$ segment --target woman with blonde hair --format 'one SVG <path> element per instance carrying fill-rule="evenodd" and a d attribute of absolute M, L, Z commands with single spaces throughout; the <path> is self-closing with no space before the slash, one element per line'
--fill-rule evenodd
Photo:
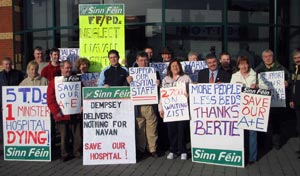
<path fill-rule="evenodd" d="M 28 77 L 21 82 L 20 85 L 21 86 L 43 86 L 48 85 L 48 80 L 45 78 L 40 76 L 38 72 L 39 68 L 39 64 L 38 63 L 34 61 L 30 61 L 27 66 L 27 71 Z"/>

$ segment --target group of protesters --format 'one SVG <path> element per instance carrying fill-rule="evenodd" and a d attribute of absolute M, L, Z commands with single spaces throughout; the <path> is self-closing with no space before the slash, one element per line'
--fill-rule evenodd
<path fill-rule="evenodd" d="M 62 76 L 67 77 L 74 74 L 80 75 L 88 72 L 90 64 L 89 60 L 85 58 L 80 58 L 74 63 L 67 60 L 59 62 L 59 55 L 60 51 L 56 48 L 50 49 L 50 60 L 48 63 L 43 61 L 43 51 L 41 47 L 36 47 L 34 50 L 34 59 L 28 63 L 26 77 L 22 72 L 12 68 L 12 60 L 9 58 L 2 58 L 3 71 L 0 72 L 0 91 L 2 97 L 2 86 L 14 86 L 18 85 L 27 86 L 48 86 L 47 93 L 47 103 L 51 113 L 51 140 L 52 148 L 55 148 L 55 136 L 58 131 L 60 134 L 60 154 L 62 161 L 67 161 L 74 157 L 80 157 L 82 153 L 82 114 L 77 114 L 73 115 L 63 114 L 55 97 L 55 91 L 54 81 L 55 76 Z M 162 62 L 169 62 L 167 69 L 167 76 L 161 79 L 158 72 L 156 83 L 157 87 L 171 87 L 180 84 L 207 83 L 241 83 L 243 87 L 258 88 L 257 74 L 270 71 L 284 71 L 285 86 L 287 94 L 287 101 L 291 109 L 295 109 L 297 121 L 297 128 L 298 136 L 300 132 L 300 76 L 298 68 L 300 64 L 300 50 L 296 48 L 292 55 L 294 63 L 294 68 L 289 73 L 286 68 L 276 61 L 271 50 L 267 49 L 262 52 L 262 62 L 254 68 L 251 61 L 247 56 L 239 55 L 236 60 L 236 65 L 232 65 L 230 53 L 223 52 L 218 56 L 209 53 L 205 58 L 205 62 L 208 67 L 199 71 L 197 82 L 193 82 L 189 76 L 184 73 L 181 62 L 173 58 L 170 48 L 167 47 L 162 49 L 160 53 Z M 146 151 L 153 157 L 160 157 L 165 150 L 170 149 L 166 159 L 173 159 L 180 155 L 181 160 L 188 160 L 187 144 L 189 139 L 189 121 L 180 121 L 163 123 L 164 113 L 161 102 L 155 105 L 137 105 L 134 107 L 136 123 L 136 152 L 138 160 L 144 158 Z M 110 65 L 102 70 L 99 77 L 99 87 L 124 86 L 129 86 L 133 79 L 128 73 L 128 67 L 122 66 L 119 62 L 120 57 L 118 50 L 109 50 L 108 55 Z M 281 129 L 283 119 L 285 115 L 285 108 L 272 108 L 270 110 L 268 131 L 265 137 L 266 146 L 271 146 L 278 150 L 282 145 Z M 246 142 L 248 151 L 247 162 L 251 164 L 257 161 L 258 139 L 257 131 L 246 131 Z M 153 48 L 147 47 L 142 51 L 137 53 L 135 61 L 131 67 L 149 67 L 149 63 L 153 62 Z M 187 61 L 198 61 L 198 53 L 194 52 L 189 52 Z M 76 74 L 72 70 L 73 64 L 75 64 L 77 70 Z M 71 137 L 73 146 L 70 146 L 70 138 Z M 300 145 L 297 153 L 300 154 Z"/>

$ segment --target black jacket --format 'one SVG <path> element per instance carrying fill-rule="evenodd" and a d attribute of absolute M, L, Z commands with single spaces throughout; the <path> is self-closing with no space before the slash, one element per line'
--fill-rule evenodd
<path fill-rule="evenodd" d="M 7 72 L 4 70 L 3 69 L 0 73 L 0 105 L 2 108 L 2 86 L 17 86 L 23 81 L 24 77 L 23 73 L 20 71 L 13 69 L 8 72 Z"/>
<path fill-rule="evenodd" d="M 290 89 L 291 87 L 290 94 L 290 101 L 293 101 L 294 103 L 295 109 L 300 110 L 300 66 L 298 66 L 297 74 L 295 69 L 292 73 L 291 71 L 291 84 Z"/>
<path fill-rule="evenodd" d="M 128 72 L 123 68 L 122 68 L 120 64 L 116 67 L 110 66 L 106 71 L 105 69 L 104 75 L 105 79 L 104 80 L 104 84 L 108 84 L 110 86 L 128 86 L 127 80 Z"/>

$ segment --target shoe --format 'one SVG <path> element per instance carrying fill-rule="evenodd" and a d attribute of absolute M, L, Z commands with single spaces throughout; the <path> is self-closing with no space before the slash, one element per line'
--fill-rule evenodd
<path fill-rule="evenodd" d="M 177 155 L 171 152 L 167 155 L 167 159 L 174 159 L 176 156 Z"/>
<path fill-rule="evenodd" d="M 157 153 L 155 152 L 151 152 L 151 157 L 156 158 L 158 158 L 159 157 Z"/>
<path fill-rule="evenodd" d="M 181 160 L 187 160 L 187 153 L 182 153 L 181 156 Z"/>

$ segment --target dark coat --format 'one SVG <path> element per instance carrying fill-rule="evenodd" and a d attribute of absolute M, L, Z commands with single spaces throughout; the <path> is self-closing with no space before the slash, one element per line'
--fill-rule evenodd
<path fill-rule="evenodd" d="M 0 72 L 0 105 L 2 108 L 2 86 L 17 86 L 23 81 L 24 77 L 24 76 L 22 72 L 18 70 L 13 69 L 7 73 L 6 72 L 5 70 L 4 70 Z"/>
<path fill-rule="evenodd" d="M 291 75 L 291 84 L 290 89 L 291 87 L 290 94 L 290 101 L 294 102 L 294 105 L 296 110 L 300 110 L 300 70 L 299 70 L 300 68 L 299 67 L 296 74 L 295 70 L 291 73 L 292 77 Z"/>
<path fill-rule="evenodd" d="M 271 68 L 267 68 L 265 64 L 262 61 L 254 70 L 257 74 L 262 72 L 277 71 L 284 71 L 285 79 L 287 82 L 289 79 L 289 73 L 287 69 L 282 65 L 277 62 L 275 62 L 273 66 Z"/>

